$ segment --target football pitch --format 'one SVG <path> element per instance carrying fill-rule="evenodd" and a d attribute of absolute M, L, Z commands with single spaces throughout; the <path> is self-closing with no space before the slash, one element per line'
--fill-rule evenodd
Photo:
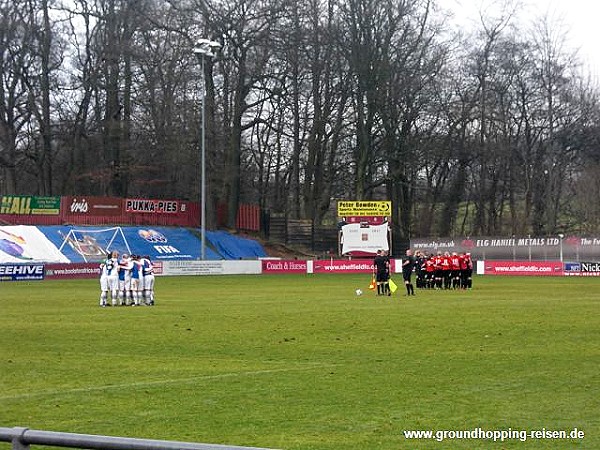
<path fill-rule="evenodd" d="M 399 290 L 391 297 L 378 297 L 368 290 L 370 275 L 238 276 L 160 277 L 156 280 L 156 307 L 98 307 L 99 287 L 97 280 L 0 283 L 0 427 L 24 426 L 30 429 L 298 450 L 505 449 L 600 449 L 600 286 L 597 278 L 525 277 L 475 277 L 473 291 L 418 291 L 415 297 L 406 297 L 398 275 Z M 365 293 L 355 296 L 358 287 Z"/>

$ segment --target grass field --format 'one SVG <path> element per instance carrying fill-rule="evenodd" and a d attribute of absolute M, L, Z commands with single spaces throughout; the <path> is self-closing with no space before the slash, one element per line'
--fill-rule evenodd
<path fill-rule="evenodd" d="M 26 426 L 33 429 L 301 450 L 365 449 L 370 450 L 431 449 L 600 449 L 600 288 L 596 278 L 477 277 L 473 291 L 418 291 L 416 297 L 404 297 L 401 287 L 393 297 L 375 297 L 367 288 L 369 276 L 348 275 L 278 276 L 158 277 L 156 307 L 99 308 L 97 280 L 0 283 L 0 427 Z M 405 430 L 476 430 L 493 431 L 582 430 L 584 439 L 511 439 L 500 442 L 482 439 L 407 439 Z M 358 286 L 366 292 L 359 298 L 353 293 Z"/>

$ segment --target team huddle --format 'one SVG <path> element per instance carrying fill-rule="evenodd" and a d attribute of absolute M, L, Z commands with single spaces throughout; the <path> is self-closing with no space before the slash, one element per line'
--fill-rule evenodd
<path fill-rule="evenodd" d="M 408 295 L 415 295 L 415 290 L 412 281 L 412 274 L 416 273 L 416 287 L 422 289 L 468 289 L 472 287 L 473 264 L 469 253 L 439 253 L 430 256 L 417 250 L 413 256 L 412 250 L 408 249 L 401 262 L 402 276 Z M 386 250 L 378 250 L 374 262 L 374 280 L 376 284 L 372 282 L 371 289 L 377 288 L 377 295 L 391 295 L 390 284 L 390 259 Z"/>
<path fill-rule="evenodd" d="M 100 303 L 100 307 L 113 306 L 134 306 L 145 305 L 150 306 L 154 305 L 154 275 L 152 262 L 148 256 L 128 255 L 124 253 L 120 259 L 118 251 L 112 251 L 104 262 L 100 266 L 101 270 L 100 283 L 101 290 Z M 110 306 L 108 303 L 109 294 L 111 301 Z"/>
<path fill-rule="evenodd" d="M 418 288 L 435 289 L 468 289 L 472 287 L 472 281 L 473 265 L 470 253 L 463 253 L 459 254 L 456 252 L 451 253 L 447 252 L 443 254 L 440 252 L 434 255 L 428 255 L 417 250 L 414 257 L 415 261 L 416 284 Z"/>

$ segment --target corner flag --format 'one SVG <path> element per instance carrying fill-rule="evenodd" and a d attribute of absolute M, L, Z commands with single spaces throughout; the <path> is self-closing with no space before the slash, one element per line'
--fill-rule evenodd
<path fill-rule="evenodd" d="M 369 285 L 369 290 L 374 290 L 376 287 L 376 281 L 374 273 L 371 280 L 371 281 Z"/>

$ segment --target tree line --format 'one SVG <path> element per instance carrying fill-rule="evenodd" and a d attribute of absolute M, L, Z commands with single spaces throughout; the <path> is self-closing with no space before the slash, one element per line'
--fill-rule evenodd
<path fill-rule="evenodd" d="M 507 0 L 469 29 L 452 29 L 447 13 L 433 0 L 0 0 L 0 192 L 5 194 L 134 196 L 198 200 L 200 195 L 200 145 L 205 130 L 209 226 L 215 225 L 217 205 L 226 205 L 227 223 L 233 227 L 239 203 L 253 203 L 285 217 L 311 219 L 317 224 L 334 224 L 336 200 L 392 200 L 394 232 L 397 238 L 462 235 L 593 233 L 600 231 L 600 146 L 600 112 L 597 85 L 567 43 L 568 31 L 549 15 L 520 21 L 519 4 Z M 199 37 L 218 41 L 222 48 L 211 58 L 200 59 L 193 49 Z"/>

